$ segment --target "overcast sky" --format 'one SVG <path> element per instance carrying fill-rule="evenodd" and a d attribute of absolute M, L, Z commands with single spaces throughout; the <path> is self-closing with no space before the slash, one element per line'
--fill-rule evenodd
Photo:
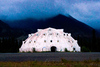
<path fill-rule="evenodd" d="M 48 18 L 54 16 L 58 14 L 62 14 L 67 16 L 68 14 L 80 21 L 81 21 L 95 28 L 96 28 L 100 29 L 100 0 L 0 0 L 0 19 L 3 20 L 18 20 L 27 18 L 31 18 L 42 19 Z"/>

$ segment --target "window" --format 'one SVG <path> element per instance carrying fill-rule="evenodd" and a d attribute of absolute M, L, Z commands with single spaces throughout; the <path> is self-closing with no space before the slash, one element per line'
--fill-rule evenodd
<path fill-rule="evenodd" d="M 72 49 L 75 51 L 75 48 Z"/>
<path fill-rule="evenodd" d="M 48 30 L 51 31 L 51 29 Z"/>
<path fill-rule="evenodd" d="M 35 35 L 38 36 L 38 34 Z"/>
<path fill-rule="evenodd" d="M 70 42 L 69 39 L 68 42 Z"/>
<path fill-rule="evenodd" d="M 43 41 L 46 43 L 46 40 Z"/>
<path fill-rule="evenodd" d="M 32 40 L 30 40 L 29 42 L 30 44 Z"/>
<path fill-rule="evenodd" d="M 27 41 L 24 41 L 24 45 L 26 42 Z"/>
<path fill-rule="evenodd" d="M 47 34 L 44 33 L 43 35 L 45 36 Z"/>
<path fill-rule="evenodd" d="M 52 42 L 52 40 L 49 41 Z"/>
<path fill-rule="evenodd" d="M 59 42 L 59 40 L 56 41 Z"/>
<path fill-rule="evenodd" d="M 58 36 L 58 33 L 57 34 Z"/>
<path fill-rule="evenodd" d="M 71 42 L 74 43 L 74 41 Z"/>
<path fill-rule="evenodd" d="M 67 35 L 68 37 L 68 34 Z"/>
<path fill-rule="evenodd" d="M 36 41 L 33 42 L 36 43 Z"/>

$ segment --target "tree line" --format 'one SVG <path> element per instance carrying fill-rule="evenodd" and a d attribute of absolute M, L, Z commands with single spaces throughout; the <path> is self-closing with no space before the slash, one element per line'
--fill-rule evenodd
<path fill-rule="evenodd" d="M 0 39 L 0 53 L 10 53 L 8 52 L 12 53 L 19 52 L 19 49 L 22 43 L 22 41 L 19 41 L 13 37 L 5 37 L 7 38 L 4 37 Z"/>
<path fill-rule="evenodd" d="M 77 37 L 78 43 L 81 47 L 81 50 L 84 52 L 100 52 L 100 37 L 98 37 L 96 36 L 96 32 L 94 28 L 92 32 L 92 37 L 81 37 L 79 36 Z"/>

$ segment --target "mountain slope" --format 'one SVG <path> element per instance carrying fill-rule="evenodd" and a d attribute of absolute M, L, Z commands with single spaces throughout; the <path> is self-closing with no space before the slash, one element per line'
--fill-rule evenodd
<path fill-rule="evenodd" d="M 0 36 L 8 36 L 10 34 L 11 30 L 11 29 L 8 24 L 7 24 L 0 20 Z"/>
<path fill-rule="evenodd" d="M 22 29 L 18 29 L 12 28 L 7 24 L 4 22 L 0 20 L 0 37 L 18 37 L 23 35 L 26 34 L 26 33 L 27 32 Z"/>
<path fill-rule="evenodd" d="M 48 26 L 56 28 L 60 28 L 64 29 L 65 32 L 67 32 L 71 33 L 75 35 L 79 35 L 86 36 L 93 34 L 92 33 L 93 28 L 92 28 L 85 24 L 71 17 L 67 17 L 63 15 L 62 16 L 61 14 L 57 16 L 49 19 L 45 21 L 46 25 L 44 26 L 48 27 Z"/>
<path fill-rule="evenodd" d="M 42 29 L 46 28 L 51 27 L 59 29 L 64 29 L 64 31 L 70 33 L 74 36 L 79 36 L 77 35 L 84 37 L 82 36 L 87 37 L 91 37 L 92 35 L 92 30 L 94 29 L 89 26 L 77 20 L 72 17 L 71 16 L 67 17 L 63 15 L 60 14 L 56 16 L 45 20 L 37 20 L 30 18 L 22 20 L 20 20 L 14 21 L 9 23 L 11 23 L 10 26 L 14 28 L 19 28 L 24 30 L 24 32 L 25 30 L 27 34 L 33 32 L 33 33 L 37 31 L 37 29 L 40 29 L 38 28 Z"/>

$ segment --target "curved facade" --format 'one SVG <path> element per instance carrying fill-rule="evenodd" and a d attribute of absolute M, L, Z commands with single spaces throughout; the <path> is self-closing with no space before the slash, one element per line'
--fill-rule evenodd
<path fill-rule="evenodd" d="M 68 51 L 75 51 L 80 52 L 80 48 L 77 42 L 77 40 L 75 40 L 72 38 L 70 33 L 66 33 L 62 30 L 64 29 L 57 29 L 51 28 L 47 28 L 45 29 L 38 29 L 38 32 L 34 33 L 28 35 L 28 38 L 24 41 L 23 42 L 23 43 L 20 49 L 19 50 L 20 52 L 24 52 L 22 51 L 26 52 L 31 51 L 32 53 L 34 47 L 36 49 L 34 50 L 40 52 L 43 51 L 50 51 L 54 52 L 57 51 L 61 51 L 61 52 L 65 51 L 65 49 L 66 47 Z"/>

